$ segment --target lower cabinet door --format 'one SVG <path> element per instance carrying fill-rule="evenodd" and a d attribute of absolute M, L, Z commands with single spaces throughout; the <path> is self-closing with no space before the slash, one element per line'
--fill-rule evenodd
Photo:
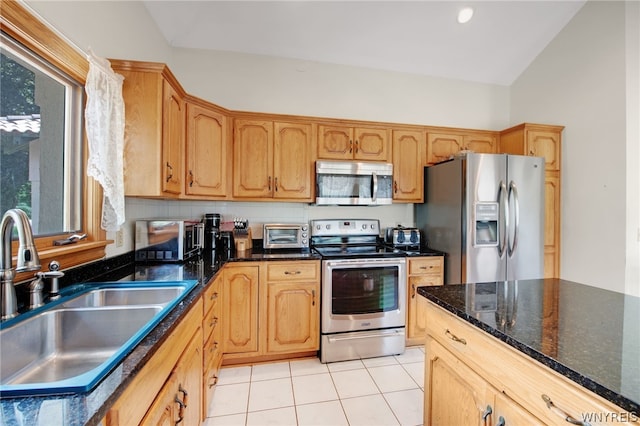
<path fill-rule="evenodd" d="M 427 358 L 425 386 L 424 425 L 483 425 L 492 412 L 493 402 L 491 387 L 487 382 L 442 346 L 428 336 L 426 346 Z"/>
<path fill-rule="evenodd" d="M 140 424 L 146 426 L 175 426 L 175 422 L 179 417 L 179 407 L 176 401 L 176 390 L 177 384 L 175 371 L 171 375 L 159 393 Z"/>
<path fill-rule="evenodd" d="M 258 305 L 259 283 L 259 266 L 244 266 L 225 269 L 223 284 L 223 311 L 222 315 L 223 333 L 223 353 L 249 353 L 258 351 Z"/>
<path fill-rule="evenodd" d="M 280 352 L 314 350 L 318 349 L 319 345 L 319 287 L 317 283 L 268 283 L 268 307 L 268 327 L 267 350 L 271 352 Z"/>

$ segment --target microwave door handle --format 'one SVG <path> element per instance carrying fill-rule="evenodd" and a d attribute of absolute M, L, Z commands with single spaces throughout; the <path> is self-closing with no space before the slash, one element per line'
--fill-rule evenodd
<path fill-rule="evenodd" d="M 373 171 L 372 176 L 373 181 L 373 185 L 372 192 L 373 190 L 372 197 L 372 201 L 373 203 L 377 202 L 378 184 L 378 180 L 377 173 Z"/>

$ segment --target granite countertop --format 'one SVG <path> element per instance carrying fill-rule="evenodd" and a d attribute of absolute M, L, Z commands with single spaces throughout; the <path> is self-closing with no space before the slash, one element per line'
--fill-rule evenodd
<path fill-rule="evenodd" d="M 631 413 L 640 414 L 640 298 L 560 279 L 539 279 L 489 283 L 477 283 L 418 288 L 419 294 L 462 319 L 508 344 L 518 350 Z"/>
<path fill-rule="evenodd" d="M 198 284 L 179 305 L 170 312 L 96 387 L 89 392 L 63 395 L 4 398 L 0 399 L 0 424 L 10 426 L 26 426 L 58 424 L 68 426 L 97 425 L 139 371 L 154 354 L 171 331 L 185 315 L 224 264 L 230 262 L 284 260 L 319 260 L 320 256 L 307 252 L 271 252 L 258 248 L 229 256 L 206 254 L 182 263 L 135 264 L 133 252 L 66 271 L 60 283 L 63 288 L 72 284 L 79 283 L 121 281 L 150 281 L 197 280 Z M 20 290 L 27 286 L 21 285 L 16 290 Z M 23 299 L 25 294 L 19 294 L 19 299 Z M 26 309 L 21 305 L 20 312 Z"/>

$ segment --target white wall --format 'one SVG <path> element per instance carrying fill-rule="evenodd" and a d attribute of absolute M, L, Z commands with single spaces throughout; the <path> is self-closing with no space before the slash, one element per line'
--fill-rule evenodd
<path fill-rule="evenodd" d="M 562 31 L 535 60 L 511 87 L 511 120 L 513 124 L 524 121 L 562 124 L 566 126 L 563 135 L 562 164 L 562 237 L 561 274 L 563 278 L 621 292 L 640 294 L 640 285 L 637 279 L 625 283 L 626 262 L 633 262 L 637 266 L 638 259 L 627 259 L 627 237 L 636 237 L 638 211 L 636 190 L 634 195 L 628 194 L 627 187 L 635 179 L 636 189 L 638 184 L 637 170 L 640 166 L 637 155 L 633 158 L 627 157 L 627 126 L 638 126 L 639 115 L 627 117 L 627 70 L 625 64 L 631 50 L 626 42 L 624 2 L 590 2 L 582 8 Z M 637 148 L 638 140 L 629 140 L 629 146 Z M 633 178 L 627 182 L 627 169 Z M 634 76 L 637 82 L 637 65 Z"/>
<path fill-rule="evenodd" d="M 501 129 L 506 127 L 508 116 L 508 87 L 465 82 L 455 80 L 321 63 L 226 52 L 188 49 L 174 49 L 170 67 L 189 93 L 214 102 L 227 108 L 237 110 L 352 119 L 487 129 Z"/>

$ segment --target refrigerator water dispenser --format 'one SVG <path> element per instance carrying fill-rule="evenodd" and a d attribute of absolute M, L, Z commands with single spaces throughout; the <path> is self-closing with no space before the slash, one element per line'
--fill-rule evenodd
<path fill-rule="evenodd" d="M 477 202 L 475 205 L 475 231 L 474 246 L 480 247 L 484 246 L 491 247 L 498 246 L 498 232 L 499 210 L 499 204 L 496 202 Z"/>

